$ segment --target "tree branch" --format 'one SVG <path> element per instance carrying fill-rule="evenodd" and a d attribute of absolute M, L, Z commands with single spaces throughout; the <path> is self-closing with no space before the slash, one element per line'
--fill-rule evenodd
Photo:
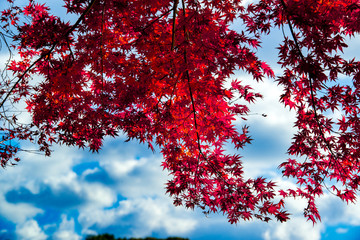
<path fill-rule="evenodd" d="M 310 97 L 311 103 L 311 107 L 313 108 L 315 121 L 316 121 L 318 129 L 325 145 L 328 150 L 333 158 L 333 160 L 331 158 L 330 162 L 330 165 L 335 165 L 334 161 L 338 158 L 326 138 L 325 135 L 324 131 L 319 119 L 315 102 L 315 95 L 314 91 L 313 82 L 315 79 L 314 73 L 312 71 L 308 71 L 310 92 L 311 98 Z M 289 28 L 297 50 L 301 59 L 306 65 L 310 67 L 310 65 L 307 61 L 302 53 L 302 52 L 295 33 L 291 23 L 290 20 L 288 13 L 286 15 Z M 314 189 L 315 190 L 320 184 L 324 183 L 326 175 L 330 173 L 326 169 L 326 174 L 319 183 Z M 282 5 L 286 11 L 287 7 L 284 1 L 285 0 L 281 0 Z M 326 185 L 324 186 L 328 189 Z M 341 168 L 343 168 L 341 164 Z"/>
<path fill-rule="evenodd" d="M 177 8 L 179 1 L 180 0 L 174 0 L 173 15 L 173 19 L 172 34 L 172 38 L 171 51 L 173 51 L 175 46 L 175 38 L 176 22 L 176 18 Z"/>
<path fill-rule="evenodd" d="M 52 46 L 47 52 L 42 54 L 36 61 L 31 64 L 19 78 L 12 87 L 6 95 L 2 102 L 0 104 L 0 108 L 3 106 L 16 87 L 23 79 L 28 72 L 39 62 L 46 57 L 50 55 L 60 41 L 60 39 L 58 39 L 58 40 L 54 42 Z M 84 18 L 85 16 L 91 9 L 94 5 L 97 0 L 92 0 L 91 2 L 86 9 L 78 19 L 75 23 L 63 36 L 65 38 L 69 36 L 78 26 Z"/>

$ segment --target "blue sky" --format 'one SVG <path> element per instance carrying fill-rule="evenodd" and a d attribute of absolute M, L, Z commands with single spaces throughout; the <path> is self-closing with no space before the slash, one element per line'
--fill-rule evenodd
<path fill-rule="evenodd" d="M 173 206 L 171 198 L 165 194 L 164 187 L 169 174 L 160 167 L 162 158 L 158 150 L 154 153 L 135 141 L 124 143 L 125 137 L 114 139 L 106 139 L 103 149 L 96 155 L 83 150 L 61 146 L 54 146 L 52 155 L 49 159 L 37 154 L 21 153 L 22 160 L 17 166 L 0 169 L 0 239 L 47 239 L 52 240 L 81 239 L 88 234 L 110 233 L 118 237 L 144 237 L 148 236 L 159 237 L 178 236 L 198 240 L 225 239 L 229 240 L 242 239 L 281 240 L 294 239 L 309 240 L 356 239 L 360 234 L 360 206 L 352 204 L 347 205 L 327 192 L 318 202 L 323 221 L 314 226 L 303 218 L 302 213 L 305 203 L 301 200 L 288 200 L 286 205 L 292 214 L 292 219 L 286 223 L 271 222 L 267 224 L 258 221 L 242 222 L 232 226 L 221 213 L 205 216 L 198 210 L 193 211 Z M 250 115 L 248 123 L 254 142 L 238 154 L 243 155 L 246 177 L 265 176 L 274 179 L 281 186 L 293 186 L 293 182 L 281 178 L 281 174 L 276 167 L 288 158 L 285 153 L 294 132 L 293 126 L 294 114 L 283 108 L 278 101 L 281 91 L 271 79 L 257 85 L 246 74 L 238 73 L 234 77 L 252 84 L 255 89 L 264 95 L 264 99 L 251 107 L 254 115 Z M 276 64 L 277 53 L 275 49 L 282 37 L 281 32 L 276 32 L 265 38 L 263 48 L 258 51 L 262 58 L 272 64 L 277 74 L 281 73 Z M 351 49 L 345 54 L 351 54 L 358 51 L 360 44 L 353 39 Z M 24 148 L 29 149 L 37 148 L 24 142 Z M 268 114 L 266 118 L 262 117 L 262 113 Z M 52 4 L 57 1 L 47 1 Z M 4 62 L 3 54 L 0 59 Z"/>

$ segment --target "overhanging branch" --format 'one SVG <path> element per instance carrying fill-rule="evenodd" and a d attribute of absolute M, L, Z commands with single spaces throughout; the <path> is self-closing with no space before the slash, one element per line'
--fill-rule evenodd
<path fill-rule="evenodd" d="M 34 62 L 22 73 L 12 87 L 6 94 L 5 98 L 3 100 L 0 104 L 0 108 L 3 106 L 11 94 L 12 94 L 16 87 L 23 79 L 30 70 L 39 62 L 50 55 L 51 53 L 59 43 L 61 39 L 58 39 L 58 40 L 54 42 L 50 49 L 44 53 Z M 94 5 L 97 0 L 92 0 L 91 2 L 82 14 L 75 23 L 62 37 L 67 38 L 78 26 L 84 18 L 85 16 L 91 9 Z"/>

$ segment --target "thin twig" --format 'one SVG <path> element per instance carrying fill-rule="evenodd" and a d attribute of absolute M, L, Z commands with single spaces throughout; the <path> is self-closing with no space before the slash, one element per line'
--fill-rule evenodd
<path fill-rule="evenodd" d="M 173 51 L 175 46 L 175 38 L 176 22 L 177 6 L 178 6 L 179 0 L 174 0 L 173 14 L 173 18 L 172 33 L 172 38 L 171 51 Z"/>

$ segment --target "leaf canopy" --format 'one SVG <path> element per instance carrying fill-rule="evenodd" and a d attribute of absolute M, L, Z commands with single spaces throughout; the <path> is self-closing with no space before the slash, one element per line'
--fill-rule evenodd
<path fill-rule="evenodd" d="M 167 184 L 167 191 L 174 199 L 174 204 L 189 208 L 200 207 L 206 213 L 219 211 L 225 213 L 231 223 L 256 218 L 266 221 L 274 218 L 282 222 L 287 220 L 289 214 L 284 209 L 284 199 L 288 197 L 301 197 L 309 200 L 304 215 L 315 223 L 320 217 L 314 199 L 323 194 L 324 187 L 330 189 L 344 201 L 355 202 L 360 179 L 359 173 L 360 141 L 359 100 L 360 63 L 354 59 L 345 59 L 342 53 L 347 46 L 346 41 L 360 32 L 360 3 L 356 0 L 260 0 L 247 5 L 239 0 L 63 0 L 67 12 L 79 16 L 78 20 L 72 24 L 51 13 L 47 6 L 32 0 L 24 7 L 17 6 L 16 1 L 8 0 L 9 8 L 2 10 L 1 31 L 4 41 L 9 37 L 20 58 L 13 58 L 7 67 L 14 77 L 4 77 L 1 83 L 2 107 L 18 101 L 25 101 L 33 119 L 30 125 L 19 124 L 14 116 L 11 120 L 4 110 L 0 159 L 4 168 L 20 148 L 11 144 L 11 139 L 35 141 L 48 156 L 52 142 L 99 151 L 105 136 L 116 136 L 121 130 L 131 139 L 160 147 L 164 159 L 162 166 L 174 177 Z M 262 95 L 237 79 L 230 80 L 237 69 L 249 73 L 256 82 L 266 77 L 275 78 L 273 70 L 257 56 L 256 49 L 261 46 L 261 37 L 276 28 L 289 29 L 280 43 L 278 61 L 284 73 L 275 80 L 284 88 L 280 101 L 298 114 L 295 126 L 298 130 L 288 150 L 291 158 L 280 165 L 283 176 L 298 179 L 298 189 L 275 190 L 275 183 L 264 178 L 248 179 L 244 177 L 241 156 L 226 153 L 225 145 L 230 142 L 237 150 L 251 142 L 246 121 L 248 106 Z M 236 31 L 230 28 L 235 19 L 243 24 L 244 31 Z M 235 119 L 241 119 L 243 127 L 235 126 Z M 325 184 L 327 180 L 335 180 L 336 184 L 329 186 Z M 341 119 L 335 119 L 333 113 L 340 113 Z"/>

